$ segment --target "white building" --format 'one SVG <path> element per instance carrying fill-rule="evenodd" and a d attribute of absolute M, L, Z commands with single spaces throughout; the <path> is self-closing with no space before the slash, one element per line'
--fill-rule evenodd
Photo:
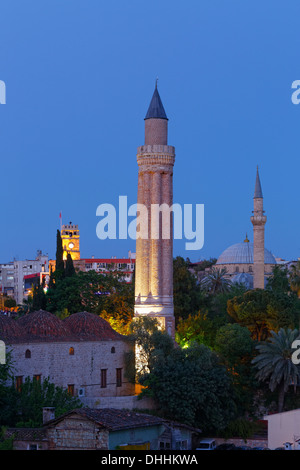
<path fill-rule="evenodd" d="M 299 442 L 300 440 L 300 409 L 296 409 L 288 411 L 265 416 L 264 419 L 268 421 L 268 448 L 272 450 L 277 448 L 282 447 L 288 450 L 300 450 Z"/>
<path fill-rule="evenodd" d="M 0 266 L 0 293 L 6 296 L 14 297 L 14 266 L 13 262 L 8 262 L 10 263 L 1 263 Z"/>
<path fill-rule="evenodd" d="M 14 272 L 14 297 L 18 305 L 22 303 L 25 296 L 25 292 L 24 277 L 30 275 L 35 274 L 39 274 L 43 272 L 49 273 L 48 259 L 48 255 L 43 255 L 41 251 L 38 251 L 37 256 L 34 260 L 22 260 L 13 262 Z"/>

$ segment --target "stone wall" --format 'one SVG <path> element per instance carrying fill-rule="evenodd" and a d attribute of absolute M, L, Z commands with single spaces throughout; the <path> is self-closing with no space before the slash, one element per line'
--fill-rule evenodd
<path fill-rule="evenodd" d="M 93 421 L 89 421 L 77 415 L 71 415 L 52 427 L 49 427 L 47 434 L 49 445 L 49 450 L 78 450 L 83 449 L 87 450 L 91 449 L 98 450 L 108 450 L 109 437 L 109 433 L 107 430 L 98 428 Z"/>
<path fill-rule="evenodd" d="M 107 341 L 41 342 L 37 343 L 33 342 L 29 344 L 15 344 L 11 346 L 12 350 L 12 358 L 15 365 L 15 376 L 23 376 L 23 380 L 28 376 L 32 378 L 37 375 L 40 375 L 42 379 L 48 378 L 53 383 L 66 389 L 69 385 L 74 385 L 75 396 L 81 388 L 85 397 L 121 396 L 134 394 L 134 386 L 128 382 L 125 376 L 125 372 L 124 353 L 129 351 L 132 347 L 127 341 Z M 107 386 L 104 388 L 101 387 L 101 369 L 107 369 Z M 117 387 L 116 378 L 116 369 L 122 369 L 122 386 Z M 74 354 L 68 353 L 72 347 Z M 26 357 L 26 353 L 31 357 Z"/>

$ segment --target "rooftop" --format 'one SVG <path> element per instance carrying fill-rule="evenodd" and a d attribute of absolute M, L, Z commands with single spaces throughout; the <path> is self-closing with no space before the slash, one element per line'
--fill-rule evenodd
<path fill-rule="evenodd" d="M 29 313 L 15 319 L 7 316 L 0 316 L 0 338 L 9 344 L 20 343 L 45 342 L 82 341 L 100 341 L 123 340 L 126 338 L 114 330 L 107 321 L 95 314 L 87 312 L 81 312 L 72 314 L 63 320 L 59 319 L 56 315 L 43 310 L 40 310 L 35 312 Z"/>

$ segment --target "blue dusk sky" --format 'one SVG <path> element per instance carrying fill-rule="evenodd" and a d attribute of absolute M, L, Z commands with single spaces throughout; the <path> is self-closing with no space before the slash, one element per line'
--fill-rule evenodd
<path fill-rule="evenodd" d="M 118 207 L 119 196 L 127 195 L 129 205 L 136 203 L 138 169 L 136 159 L 137 147 L 144 144 L 144 120 L 158 76 L 158 89 L 169 120 L 169 145 L 175 146 L 176 156 L 174 171 L 174 202 L 181 204 L 205 204 L 204 247 L 200 250 L 185 250 L 186 240 L 174 240 L 174 254 L 196 260 L 218 256 L 230 245 L 243 241 L 246 234 L 253 241 L 251 217 L 256 170 L 259 165 L 266 215 L 266 246 L 277 258 L 296 259 L 300 254 L 299 191 L 300 159 L 300 106 L 292 103 L 292 83 L 300 78 L 300 0 L 126 0 L 2 0 L 0 7 L 0 79 L 6 84 L 6 104 L 0 106 L 1 204 L 0 262 L 34 258 L 38 249 L 54 258 L 60 211 L 63 223 L 79 224 L 82 257 L 127 257 L 128 251 L 135 251 L 135 240 L 99 240 L 96 235 L 98 204 L 109 203 Z"/>

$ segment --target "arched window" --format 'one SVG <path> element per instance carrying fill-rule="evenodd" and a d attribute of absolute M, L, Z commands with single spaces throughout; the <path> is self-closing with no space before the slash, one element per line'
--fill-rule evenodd
<path fill-rule="evenodd" d="M 31 352 L 28 348 L 25 352 L 25 358 L 31 358 Z"/>
<path fill-rule="evenodd" d="M 235 272 L 239 273 L 239 266 L 236 266 L 236 268 Z"/>
<path fill-rule="evenodd" d="M 71 347 L 69 349 L 69 355 L 74 355 L 74 349 L 75 348 Z"/>
<path fill-rule="evenodd" d="M 249 272 L 252 272 L 253 271 L 252 266 L 249 266 Z"/>
<path fill-rule="evenodd" d="M 115 347 L 112 347 L 111 349 L 111 353 L 115 353 Z"/>

